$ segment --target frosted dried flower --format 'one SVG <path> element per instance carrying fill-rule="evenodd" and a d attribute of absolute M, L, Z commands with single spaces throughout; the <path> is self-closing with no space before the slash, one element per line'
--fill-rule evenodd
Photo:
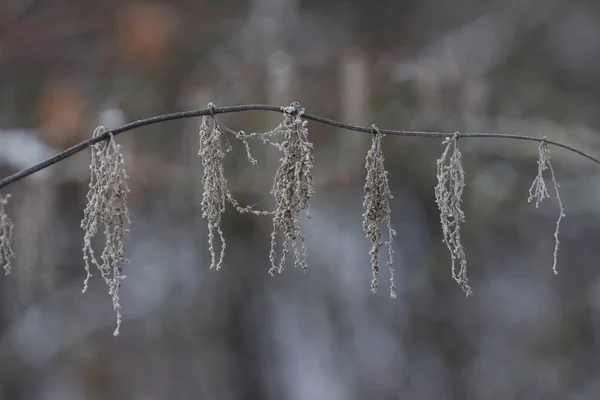
<path fill-rule="evenodd" d="M 231 150 L 231 145 L 229 141 L 226 151 L 222 147 L 221 138 L 226 138 L 224 132 L 234 133 L 235 137 L 243 141 L 246 147 L 248 158 L 252 164 L 257 164 L 250 152 L 249 146 L 245 138 L 239 133 L 233 131 L 219 124 L 213 114 L 202 117 L 199 133 L 199 153 L 204 171 L 202 180 L 203 188 L 203 195 L 201 205 L 202 215 L 208 222 L 208 235 L 209 251 L 211 255 L 211 267 L 220 270 L 223 264 L 226 247 L 226 242 L 221 227 L 221 217 L 225 210 L 227 201 L 240 213 L 252 213 L 258 215 L 269 215 L 269 211 L 258 211 L 249 206 L 243 207 L 235 200 L 228 187 L 223 164 L 225 152 Z M 219 236 L 221 243 L 221 250 L 218 260 L 214 249 L 215 231 Z M 214 104 L 209 103 L 208 108 L 214 109 Z"/>
<path fill-rule="evenodd" d="M 4 196 L 0 196 L 0 265 L 3 269 L 6 275 L 10 274 L 12 267 L 11 260 L 16 257 L 12 248 L 12 240 L 14 227 L 12 222 L 6 213 L 5 208 L 11 195 L 8 194 Z"/>
<path fill-rule="evenodd" d="M 290 106 L 282 107 L 284 117 L 282 122 L 271 131 L 258 133 L 233 132 L 237 138 L 245 143 L 248 158 L 252 163 L 256 163 L 250 153 L 247 139 L 258 139 L 277 148 L 283 155 L 280 159 L 281 163 L 277 170 L 271 193 L 275 200 L 277 210 L 263 214 L 273 214 L 273 230 L 271 236 L 271 247 L 269 257 L 271 266 L 268 272 L 272 275 L 283 272 L 286 259 L 292 249 L 295 256 L 295 266 L 307 269 L 307 250 L 305 244 L 305 239 L 300 229 L 299 218 L 301 210 L 306 210 L 307 219 L 311 217 L 308 211 L 308 201 L 314 192 L 312 172 L 314 158 L 312 154 L 313 145 L 308 139 L 307 121 L 301 119 L 304 111 L 298 102 L 293 102 Z M 277 234 L 283 234 L 282 252 L 279 262 L 276 261 Z M 282 136 L 281 143 L 273 140 Z M 299 249 L 297 241 L 302 242 Z"/>
<path fill-rule="evenodd" d="M 283 153 L 275 177 L 271 193 L 275 199 L 276 207 L 273 219 L 273 230 L 271 236 L 271 247 L 269 257 L 271 264 L 269 271 L 271 275 L 282 272 L 291 247 L 295 256 L 295 266 L 307 269 L 307 250 L 305 244 L 305 239 L 301 231 L 299 222 L 300 212 L 306 209 L 306 217 L 310 218 L 308 207 L 309 200 L 314 193 L 312 170 L 314 157 L 312 153 L 313 145 L 308 139 L 307 121 L 301 118 L 304 111 L 298 102 L 294 102 L 288 107 L 281 108 L 284 112 L 284 119 L 280 125 L 271 132 L 260 134 L 254 134 L 266 143 L 270 143 Z M 276 262 L 277 233 L 283 234 L 282 251 L 280 261 Z M 271 142 L 268 138 L 276 135 L 283 135 L 283 140 L 279 143 Z M 298 249 L 298 241 L 302 243 Z"/>
<path fill-rule="evenodd" d="M 119 298 L 119 294 L 122 281 L 126 278 L 123 274 L 123 269 L 128 260 L 125 255 L 124 241 L 126 234 L 130 231 L 124 226 L 131 223 L 127 206 L 127 198 L 129 191 L 127 184 L 128 176 L 126 172 L 121 147 L 116 142 L 111 132 L 101 125 L 93 132 L 93 137 L 103 136 L 108 132 L 110 138 L 92 146 L 92 155 L 90 168 L 91 172 L 87 202 L 81 226 L 85 231 L 83 253 L 87 275 L 84 284 L 83 293 L 87 291 L 89 280 L 91 276 L 91 266 L 95 266 L 100 272 L 109 288 L 109 293 L 112 297 L 113 307 L 117 314 L 117 325 L 113 335 L 118 336 L 121 322 L 121 308 Z M 102 226 L 105 239 L 105 245 L 99 261 L 96 257 L 91 242 L 93 237 L 97 234 Z"/>
<path fill-rule="evenodd" d="M 559 244 L 559 229 L 561 220 L 565 215 L 564 210 L 560 196 L 559 191 L 560 184 L 557 182 L 551 162 L 550 152 L 544 137 L 538 148 L 539 157 L 537 162 L 538 166 L 538 172 L 529 190 L 528 202 L 535 200 L 536 209 L 538 208 L 540 203 L 546 198 L 550 198 L 543 176 L 544 171 L 549 169 L 560 211 L 556 224 L 556 227 L 554 235 L 555 240 L 555 244 L 553 256 L 553 270 L 554 274 L 558 274 L 557 267 L 557 259 Z"/>
<path fill-rule="evenodd" d="M 451 137 L 447 137 L 443 142 L 446 147 L 441 157 L 437 161 L 437 175 L 438 183 L 435 188 L 436 202 L 440 211 L 440 218 L 443 234 L 443 242 L 447 245 L 452 261 L 452 277 L 461 285 L 467 296 L 472 295 L 472 290 L 468 284 L 466 256 L 461 242 L 460 229 L 460 224 L 465 221 L 465 215 L 461 208 L 462 196 L 465 185 L 465 175 L 462 164 L 462 156 L 458 144 L 458 133 Z M 456 259 L 460 264 L 460 270 L 456 273 L 455 264 Z M 452 154 L 448 153 L 452 147 Z"/>
<path fill-rule="evenodd" d="M 396 299 L 396 289 L 394 280 L 393 253 L 392 242 L 396 232 L 391 226 L 391 214 L 390 201 L 393 197 L 389 188 L 388 179 L 388 174 L 384 166 L 384 158 L 381 145 L 383 135 L 375 125 L 373 125 L 374 133 L 372 137 L 372 145 L 366 156 L 366 166 L 367 174 L 364 188 L 365 194 L 363 206 L 366 210 L 363 214 L 363 228 L 372 245 L 370 252 L 373 278 L 371 284 L 371 291 L 376 292 L 378 288 L 379 264 L 379 252 L 382 246 L 386 245 L 388 252 L 387 266 L 390 272 L 390 296 Z M 385 226 L 388 231 L 388 240 L 384 242 L 381 225 Z"/>

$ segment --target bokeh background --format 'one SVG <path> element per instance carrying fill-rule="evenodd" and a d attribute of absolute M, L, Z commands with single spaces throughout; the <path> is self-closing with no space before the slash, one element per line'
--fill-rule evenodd
<path fill-rule="evenodd" d="M 199 118 L 152 125 L 119 136 L 130 177 L 131 232 L 126 243 L 130 260 L 122 292 L 123 320 L 120 337 L 111 336 L 116 320 L 106 286 L 95 273 L 89 292 L 83 296 L 82 217 L 89 176 L 89 150 L 2 190 L 13 195 L 8 211 L 14 222 L 16 259 L 13 274 L 0 280 L 0 399 L 600 399 L 600 181 L 600 166 L 558 148 L 551 151 L 566 213 L 561 226 L 557 277 L 552 274 L 553 235 L 559 207 L 553 197 L 537 209 L 527 202 L 528 189 L 536 173 L 537 144 L 497 139 L 461 140 L 468 182 L 463 201 L 467 219 L 462 231 L 474 296 L 468 299 L 452 279 L 434 197 L 436 159 L 444 149 L 439 139 L 386 137 L 383 142 L 393 195 L 392 222 L 398 234 L 395 244 L 398 299 L 389 298 L 384 268 L 379 293 L 370 293 L 369 243 L 362 229 L 364 159 L 370 140 L 367 135 L 309 123 L 315 150 L 316 195 L 311 203 L 313 219 L 302 222 L 310 253 L 308 273 L 289 266 L 281 276 L 268 276 L 269 218 L 240 215 L 229 208 L 223 224 L 229 247 L 223 271 L 209 270 L 206 223 L 200 213 L 202 167 L 197 155 Z M 42 160 L 90 136 L 97 125 L 116 127 L 137 119 L 170 112 L 202 108 L 210 101 L 219 106 L 252 103 L 286 105 L 296 99 L 311 113 L 352 123 L 402 129 L 473 132 L 513 132 L 554 139 L 600 155 L 600 4 L 593 0 L 430 0 L 382 1 L 318 0 L 173 0 L 169 1 L 3 0 L 0 4 L 0 170 L 2 178 Z M 279 155 L 257 143 L 252 148 L 260 164 L 249 167 L 241 143 L 235 141 L 226 162 L 230 187 L 241 202 L 272 208 L 269 194 Z M 275 113 L 249 112 L 218 117 L 230 129 L 270 130 L 282 117 Z"/>

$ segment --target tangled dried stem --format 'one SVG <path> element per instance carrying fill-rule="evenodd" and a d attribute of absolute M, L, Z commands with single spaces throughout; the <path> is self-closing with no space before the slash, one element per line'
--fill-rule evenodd
<path fill-rule="evenodd" d="M 127 198 L 129 191 L 127 184 L 128 177 L 126 173 L 121 148 L 116 142 L 112 133 L 101 125 L 93 132 L 93 138 L 109 133 L 110 138 L 92 146 L 92 155 L 90 168 L 91 172 L 87 202 L 81 226 L 85 231 L 83 253 L 87 275 L 84 282 L 83 293 L 87 291 L 89 280 L 91 276 L 91 265 L 95 266 L 100 272 L 109 288 L 109 293 L 112 297 L 113 307 L 117 314 L 117 326 L 113 334 L 118 335 L 121 322 L 121 308 L 119 300 L 119 293 L 122 282 L 125 278 L 123 271 L 124 265 L 128 263 L 125 253 L 124 243 L 125 237 L 129 230 L 125 228 L 125 224 L 131 224 L 127 206 Z M 98 232 L 102 224 L 106 244 L 98 262 L 91 244 L 92 239 Z"/>
<path fill-rule="evenodd" d="M 242 207 L 230 192 L 225 174 L 223 162 L 226 152 L 231 151 L 231 143 L 228 142 L 228 146 L 224 152 L 221 141 L 222 137 L 227 139 L 224 133 L 228 131 L 244 142 L 250 164 L 256 164 L 256 160 L 252 157 L 248 143 L 242 133 L 235 132 L 219 124 L 213 114 L 202 118 L 199 133 L 200 138 L 199 151 L 204 171 L 202 180 L 203 188 L 203 195 L 201 203 L 202 217 L 208 221 L 208 235 L 209 251 L 211 255 L 211 267 L 220 270 L 223 264 L 226 247 L 226 242 L 221 227 L 222 214 L 224 213 L 227 201 L 240 213 L 252 213 L 258 215 L 267 215 L 271 212 L 254 210 L 251 206 Z M 214 249 L 215 231 L 219 236 L 221 243 L 221 250 L 218 260 Z M 210 103 L 207 108 L 214 109 L 214 104 Z"/>
<path fill-rule="evenodd" d="M 271 193 L 275 199 L 276 209 L 272 212 L 263 212 L 263 214 L 273 214 L 273 227 L 269 257 L 271 266 L 268 272 L 272 275 L 282 272 L 288 255 L 292 249 L 295 256 L 295 266 L 307 269 L 307 250 L 305 244 L 305 238 L 300 229 L 299 215 L 302 210 L 306 210 L 306 215 L 309 219 L 308 202 L 314 192 L 312 171 L 314 158 L 312 153 L 313 145 L 308 139 L 307 121 L 301 119 L 305 109 L 297 102 L 292 102 L 290 106 L 282 107 L 284 118 L 282 122 L 271 131 L 259 133 L 231 132 L 245 144 L 248 158 L 252 164 L 256 162 L 250 153 L 247 139 L 259 139 L 265 144 L 270 144 L 283 153 L 275 177 Z M 278 263 L 276 250 L 278 233 L 283 235 L 282 252 Z M 281 142 L 274 141 L 278 136 L 282 138 Z M 297 241 L 301 242 L 299 248 Z"/>
<path fill-rule="evenodd" d="M 446 146 L 442 155 L 437 161 L 437 175 L 438 183 L 435 188 L 436 202 L 440 211 L 440 219 L 443 232 L 443 242 L 447 245 L 452 261 L 452 277 L 461 285 L 467 296 L 472 295 L 472 290 L 468 284 L 466 256 L 461 242 L 460 229 L 460 224 L 465 222 L 465 215 L 461 208 L 462 196 L 465 185 L 465 175 L 462 163 L 462 156 L 458 144 L 458 136 L 456 133 L 452 138 L 448 137 L 442 142 Z M 456 273 L 455 264 L 456 259 L 460 264 L 460 270 Z M 449 155 L 451 147 L 453 152 Z"/>
<path fill-rule="evenodd" d="M 383 135 L 375 125 L 373 125 L 372 145 L 366 156 L 366 166 L 367 174 L 364 188 L 365 194 L 363 206 L 366 210 L 363 214 L 363 228 L 372 245 L 370 252 L 373 278 L 371 284 L 371 291 L 376 292 L 378 288 L 379 276 L 379 252 L 382 246 L 386 245 L 388 252 L 387 266 L 390 272 L 390 296 L 396 299 L 396 290 L 394 278 L 392 241 L 397 232 L 391 227 L 391 210 L 389 201 L 393 199 L 388 182 L 388 174 L 384 166 L 384 158 L 381 146 L 381 142 Z M 380 224 L 388 229 L 388 240 L 384 242 Z"/>
<path fill-rule="evenodd" d="M 271 267 L 268 272 L 272 275 L 283 272 L 286 259 L 292 249 L 295 256 L 295 266 L 307 269 L 307 251 L 305 243 L 305 238 L 301 231 L 299 219 L 301 211 L 306 210 L 306 215 L 309 219 L 308 203 L 314 192 L 312 171 L 314 158 L 312 153 L 313 145 L 308 139 L 307 121 L 301 119 L 304 111 L 298 102 L 293 102 L 290 106 L 282 108 L 284 119 L 274 130 L 266 133 L 248 135 L 248 137 L 258 137 L 265 143 L 271 144 L 283 153 L 275 177 L 273 187 L 271 191 L 275 201 L 276 207 L 273 218 L 273 230 L 271 236 L 271 245 L 269 257 Z M 276 260 L 277 255 L 276 250 L 278 233 L 283 234 L 282 252 L 278 264 Z M 284 138 L 280 143 L 272 142 L 270 138 L 280 134 Z M 299 248 L 297 243 L 299 239 L 301 243 Z"/>
<path fill-rule="evenodd" d="M 16 257 L 12 248 L 12 240 L 14 227 L 12 222 L 6 213 L 5 208 L 11 195 L 8 194 L 4 196 L 0 196 L 0 265 L 3 269 L 6 275 L 10 274 L 12 267 L 11 260 Z"/>
<path fill-rule="evenodd" d="M 555 175 L 554 170 L 552 166 L 550 153 L 544 137 L 538 148 L 539 157 L 537 162 L 538 166 L 538 172 L 529 190 L 528 202 L 535 200 L 536 209 L 538 208 L 540 203 L 546 198 L 550 198 L 543 176 L 544 171 L 549 169 L 551 174 L 551 178 L 554 188 L 560 211 L 559 216 L 556 223 L 556 227 L 554 235 L 555 240 L 555 244 L 553 256 L 553 270 L 554 274 L 558 274 L 557 267 L 557 259 L 559 244 L 559 231 L 561 219 L 565 216 L 563 205 L 560 197 L 559 190 L 560 185 L 557 181 Z"/>

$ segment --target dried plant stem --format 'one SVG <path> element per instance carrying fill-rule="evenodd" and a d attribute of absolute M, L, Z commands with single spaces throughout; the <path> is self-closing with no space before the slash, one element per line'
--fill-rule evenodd
<path fill-rule="evenodd" d="M 4 271 L 5 275 L 9 275 L 11 271 L 12 267 L 11 261 L 16 257 L 12 248 L 12 241 L 14 226 L 7 214 L 5 208 L 11 195 L 8 194 L 0 197 L 0 266 Z"/>
<path fill-rule="evenodd" d="M 306 217 L 311 218 L 308 209 L 308 201 L 314 193 L 312 170 L 314 157 L 312 153 L 313 145 L 308 139 L 307 122 L 301 118 L 305 110 L 295 101 L 291 106 L 283 108 L 284 114 L 284 120 L 275 130 L 262 134 L 248 135 L 252 137 L 258 137 L 265 142 L 276 146 L 283 154 L 280 160 L 281 163 L 277 169 L 271 193 L 275 200 L 276 207 L 273 218 L 273 230 L 271 236 L 271 245 L 269 257 L 271 266 L 268 272 L 272 275 L 283 272 L 286 259 L 290 252 L 290 246 L 294 253 L 296 267 L 307 268 L 307 250 L 304 236 L 301 232 L 299 218 L 301 211 L 306 210 Z M 283 235 L 281 259 L 276 263 L 276 250 L 278 232 Z M 269 137 L 282 134 L 284 140 L 280 143 L 270 142 Z M 297 244 L 298 239 L 301 243 L 301 248 Z"/>
<path fill-rule="evenodd" d="M 451 256 L 452 264 L 452 277 L 461 285 L 467 296 L 472 295 L 472 290 L 468 284 L 466 256 L 461 242 L 460 229 L 460 224 L 465 222 L 465 215 L 461 208 L 462 196 L 465 185 L 465 175 L 462 163 L 462 156 L 458 144 L 458 135 L 447 137 L 443 142 L 446 146 L 442 155 L 437 161 L 437 175 L 438 183 L 435 188 L 436 202 L 440 211 L 440 218 L 443 234 L 443 241 L 447 246 Z M 455 267 L 455 260 L 459 261 L 460 267 L 457 274 Z M 449 154 L 451 148 L 453 153 Z"/>
<path fill-rule="evenodd" d="M 557 258 L 559 246 L 559 231 L 561 220 L 565 215 L 563 206 L 559 191 L 560 184 L 557 181 L 551 161 L 550 151 L 549 150 L 544 137 L 538 148 L 539 157 L 537 162 L 538 168 L 537 174 L 529 190 L 528 202 L 535 200 L 536 209 L 538 208 L 540 203 L 546 198 L 550 198 L 543 176 L 544 171 L 548 169 L 550 170 L 551 178 L 555 192 L 556 197 L 559 207 L 559 215 L 556 224 L 556 228 L 554 234 L 555 243 L 553 255 L 553 271 L 555 275 L 558 274 L 557 267 Z"/>
<path fill-rule="evenodd" d="M 211 268 L 221 269 L 227 247 L 221 225 L 227 202 L 239 212 L 273 216 L 269 258 L 271 275 L 282 272 L 287 258 L 293 250 L 296 267 L 307 268 L 307 252 L 304 236 L 300 228 L 300 215 L 303 210 L 309 219 L 309 201 L 314 193 L 313 175 L 313 145 L 308 138 L 307 120 L 349 130 L 372 134 L 372 145 L 366 157 L 367 176 L 365 186 L 363 227 L 372 244 L 370 252 L 372 273 L 371 289 L 374 293 L 378 289 L 380 268 L 379 252 L 385 245 L 388 253 L 387 267 L 390 271 L 390 296 L 396 297 L 393 263 L 393 238 L 396 234 L 391 224 L 390 192 L 381 144 L 383 135 L 426 137 L 445 137 L 448 133 L 379 129 L 374 125 L 370 128 L 353 125 L 305 113 L 299 103 L 295 102 L 286 107 L 258 104 L 216 108 L 211 102 L 206 109 L 162 115 L 136 121 L 110 131 L 103 127 L 97 127 L 92 137 L 38 164 L 0 180 L 0 189 L 67 158 L 91 146 L 92 154 L 90 184 L 81 227 L 85 230 L 83 251 L 86 273 L 83 292 L 87 290 L 93 265 L 97 268 L 108 285 L 117 317 L 117 326 L 113 335 L 118 335 L 121 322 L 119 292 L 124 277 L 122 268 L 129 262 L 125 256 L 124 239 L 129 230 L 124 227 L 130 222 L 127 206 L 128 180 L 120 147 L 115 141 L 115 135 L 140 127 L 171 120 L 202 116 L 199 153 L 204 171 L 203 178 L 202 216 L 208 221 L 208 239 L 211 258 Z M 460 234 L 461 224 L 465 222 L 465 215 L 461 207 L 465 176 L 458 138 L 500 138 L 539 142 L 538 172 L 529 191 L 528 203 L 535 200 L 536 207 L 550 195 L 542 174 L 549 168 L 560 211 L 554 235 L 553 271 L 556 275 L 560 223 L 565 214 L 548 147 L 549 144 L 561 147 L 600 164 L 600 160 L 583 151 L 555 141 L 516 134 L 484 133 L 453 133 L 443 141 L 445 148 L 437 163 L 437 181 L 435 195 L 440 214 L 444 242 L 450 252 L 452 263 L 452 277 L 461 285 L 467 296 L 472 294 L 467 277 L 467 261 Z M 223 164 L 225 155 L 232 149 L 226 133 L 243 142 L 249 162 L 253 165 L 257 163 L 250 151 L 249 139 L 258 139 L 277 148 L 282 153 L 271 191 L 275 201 L 275 211 L 259 211 L 250 206 L 241 206 L 229 190 Z M 273 111 L 283 112 L 283 121 L 271 132 L 246 134 L 242 131 L 236 132 L 218 123 L 216 115 L 250 110 Z M 7 275 L 11 271 L 13 225 L 4 208 L 10 195 L 0 196 L 0 265 Z M 96 258 L 91 241 L 101 229 L 104 233 L 105 244 L 100 259 Z M 221 242 L 220 255 L 216 255 L 214 242 L 217 234 Z M 388 240 L 384 241 L 383 229 L 387 229 Z M 282 249 L 278 260 L 278 244 Z M 224 150 L 222 139 L 228 142 Z"/>
<path fill-rule="evenodd" d="M 390 272 L 390 296 L 396 299 L 396 289 L 394 280 L 393 253 L 392 241 L 397 232 L 391 226 L 391 210 L 389 201 L 393 199 L 388 182 L 388 174 L 384 166 L 384 158 L 381 145 L 383 135 L 377 127 L 373 125 L 374 133 L 372 137 L 372 144 L 366 158 L 366 166 L 367 174 L 364 188 L 365 194 L 363 206 L 366 210 L 363 214 L 363 229 L 372 243 L 372 247 L 370 251 L 372 272 L 373 278 L 371 284 L 371 291 L 376 292 L 378 288 L 379 276 L 379 252 L 382 246 L 386 245 L 388 252 L 388 259 L 387 266 Z M 383 234 L 380 225 L 384 225 L 388 231 L 388 240 L 383 242 Z"/>
<path fill-rule="evenodd" d="M 282 272 L 288 255 L 293 251 L 295 258 L 295 267 L 307 268 L 307 249 L 305 243 L 305 238 L 300 229 L 299 215 L 302 210 L 306 210 L 307 219 L 311 217 L 308 211 L 308 202 L 314 192 L 312 172 L 314 158 L 312 153 L 313 145 L 308 139 L 307 121 L 303 120 L 304 110 L 298 102 L 294 102 L 289 106 L 280 108 L 284 115 L 283 121 L 271 131 L 259 133 L 234 132 L 226 128 L 227 132 L 234 134 L 236 138 L 244 142 L 248 158 L 252 165 L 256 163 L 250 152 L 248 139 L 258 139 L 277 148 L 284 155 L 279 159 L 281 163 L 277 169 L 271 193 L 274 197 L 276 208 L 273 212 L 263 212 L 263 214 L 273 214 L 273 227 L 269 257 L 271 266 L 268 272 L 272 275 Z M 283 235 L 281 255 L 277 262 L 277 238 L 279 234 Z M 275 140 L 281 137 L 281 143 Z"/>
<path fill-rule="evenodd" d="M 257 215 L 268 215 L 272 212 L 255 210 L 250 206 L 242 207 L 229 191 L 223 163 L 226 151 L 231 151 L 231 143 L 228 142 L 228 148 L 223 152 L 221 138 L 227 139 L 223 132 L 232 133 L 245 143 L 248 158 L 252 164 L 256 164 L 256 160 L 252 157 L 248 143 L 241 135 L 219 124 L 213 115 L 203 117 L 199 132 L 200 140 L 199 154 L 201 158 L 204 172 L 202 180 L 203 188 L 203 195 L 201 205 L 202 215 L 208 222 L 208 241 L 211 258 L 210 269 L 220 270 L 222 268 L 226 249 L 226 242 L 221 227 L 222 215 L 225 211 L 227 201 L 240 213 L 251 213 Z M 218 260 L 214 248 L 215 231 L 219 236 L 221 243 L 221 250 Z M 213 109 L 215 104 L 209 103 L 209 109 Z"/>
<path fill-rule="evenodd" d="M 109 293 L 112 297 L 113 307 L 117 314 L 117 326 L 113 334 L 118 335 L 121 322 L 121 308 L 119 298 L 119 294 L 122 281 L 127 277 L 123 275 L 124 265 L 128 263 L 125 253 L 124 243 L 125 237 L 129 230 L 125 228 L 125 224 L 131 224 L 127 206 L 127 198 L 129 191 L 127 184 L 128 177 L 125 171 L 124 162 L 120 147 L 111 135 L 110 140 L 106 142 L 101 142 L 92 146 L 91 173 L 87 202 L 81 226 L 85 231 L 83 253 L 87 275 L 84 284 L 83 293 L 87 291 L 92 265 L 98 269 L 109 287 Z M 105 246 L 99 261 L 96 257 L 91 243 L 92 239 L 98 232 L 102 224 L 104 228 Z M 93 136 L 97 137 L 106 133 L 107 129 L 101 126 L 94 131 Z"/>

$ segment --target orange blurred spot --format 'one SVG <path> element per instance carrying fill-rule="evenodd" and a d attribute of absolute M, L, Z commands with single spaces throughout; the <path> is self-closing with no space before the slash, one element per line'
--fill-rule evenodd
<path fill-rule="evenodd" d="M 129 61 L 139 62 L 159 60 L 167 54 L 172 46 L 174 37 L 176 21 L 175 16 L 171 9 L 164 5 L 140 2 L 132 2 L 124 5 L 117 11 L 116 26 L 116 37 L 119 53 L 122 58 Z"/>
<path fill-rule="evenodd" d="M 72 82 L 66 81 L 52 81 L 43 86 L 38 101 L 38 111 L 40 130 L 43 137 L 48 144 L 58 149 L 65 149 L 79 142 L 82 138 L 83 132 L 85 125 L 85 100 L 77 85 Z"/>

